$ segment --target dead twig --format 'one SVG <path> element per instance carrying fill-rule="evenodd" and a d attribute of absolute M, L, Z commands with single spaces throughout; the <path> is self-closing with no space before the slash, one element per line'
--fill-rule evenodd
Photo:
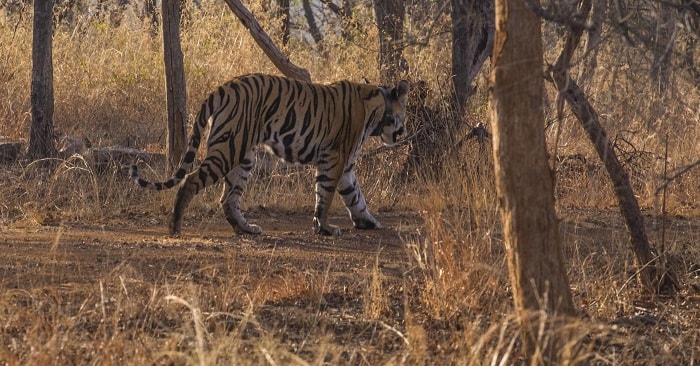
<path fill-rule="evenodd" d="M 676 172 L 673 176 L 666 178 L 665 182 L 660 186 L 656 190 L 654 194 L 657 195 L 663 190 L 670 184 L 674 181 L 679 178 L 684 174 L 696 167 L 700 165 L 700 158 L 693 163 L 682 168 Z"/>

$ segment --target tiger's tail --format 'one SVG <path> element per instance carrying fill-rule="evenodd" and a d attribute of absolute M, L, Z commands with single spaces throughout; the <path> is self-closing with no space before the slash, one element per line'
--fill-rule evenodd
<path fill-rule="evenodd" d="M 132 164 L 130 170 L 131 179 L 138 185 L 143 188 L 155 190 L 162 190 L 169 189 L 179 184 L 191 170 L 195 160 L 196 155 L 200 145 L 202 134 L 207 127 L 211 118 L 215 96 L 213 93 L 203 104 L 196 118 L 197 123 L 194 124 L 192 134 L 191 134 L 187 149 L 183 156 L 182 160 L 178 169 L 175 173 L 169 180 L 162 182 L 151 182 L 142 178 L 138 172 L 137 164 Z"/>

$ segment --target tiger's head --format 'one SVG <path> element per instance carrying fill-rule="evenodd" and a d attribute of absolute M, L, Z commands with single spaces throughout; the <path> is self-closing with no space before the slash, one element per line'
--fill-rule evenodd
<path fill-rule="evenodd" d="M 383 94 L 385 103 L 385 112 L 379 124 L 372 134 L 374 136 L 380 136 L 383 143 L 389 146 L 395 145 L 399 136 L 404 133 L 404 123 L 406 116 L 407 97 L 409 90 L 409 83 L 405 80 L 400 80 L 396 87 L 390 89 L 386 87 L 379 87 L 380 92 Z"/>

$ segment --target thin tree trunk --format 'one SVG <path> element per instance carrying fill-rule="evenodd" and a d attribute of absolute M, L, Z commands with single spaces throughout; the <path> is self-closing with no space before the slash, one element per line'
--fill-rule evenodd
<path fill-rule="evenodd" d="M 282 43 L 284 46 L 288 45 L 290 37 L 290 0 L 278 0 L 278 17 L 281 21 Z"/>
<path fill-rule="evenodd" d="M 403 36 L 403 30 L 405 14 L 404 0 L 374 0 L 374 6 L 379 36 L 380 46 L 380 51 L 378 57 L 378 62 L 380 78 L 380 83 L 393 85 L 399 77 L 399 67 L 403 49 L 401 43 Z"/>
<path fill-rule="evenodd" d="M 474 90 L 471 84 L 486 60 L 492 54 L 494 27 L 494 9 L 492 0 L 451 0 L 452 8 L 451 12 L 452 26 L 452 74 L 454 90 L 453 99 L 459 113 L 462 116 L 467 98 L 473 94 Z"/>
<path fill-rule="evenodd" d="M 330 0 L 320 0 L 325 5 L 334 13 L 341 18 L 342 25 L 342 29 L 341 34 L 344 39 L 350 41 L 354 38 L 354 34 L 353 30 L 359 29 L 358 21 L 352 16 L 352 1 L 344 0 L 342 7 L 335 4 Z"/>
<path fill-rule="evenodd" d="M 671 276 L 664 276 L 656 267 L 657 260 L 651 250 L 646 234 L 642 215 L 627 174 L 616 156 L 606 132 L 599 121 L 598 115 L 586 97 L 583 91 L 569 75 L 568 67 L 582 35 L 583 29 L 571 25 L 562 52 L 554 65 L 549 71 L 549 76 L 562 97 L 566 100 L 592 142 L 611 179 L 620 208 L 630 234 L 630 241 L 638 270 L 638 278 L 641 284 L 651 291 L 668 293 L 674 291 L 675 285 Z M 588 14 L 591 8 L 591 0 L 584 0 L 579 8 L 579 16 L 584 19 Z"/>
<path fill-rule="evenodd" d="M 186 88 L 183 55 L 181 48 L 179 27 L 180 21 L 180 6 L 178 0 L 162 0 L 163 35 L 164 43 L 164 56 L 166 79 L 166 92 L 168 123 L 168 132 L 166 158 L 171 169 L 179 163 L 186 146 L 185 138 L 187 117 L 186 108 Z"/>
<path fill-rule="evenodd" d="M 302 0 L 302 4 L 309 28 L 309 31 L 313 38 L 317 48 L 319 51 L 322 50 L 323 44 L 322 46 L 323 38 L 321 32 L 317 26 L 315 16 L 309 0 Z"/>
<path fill-rule="evenodd" d="M 608 14 L 609 3 L 605 1 L 597 1 L 592 5 L 592 9 L 590 25 L 591 28 L 587 31 L 587 35 L 584 55 L 586 55 L 583 66 L 583 71 L 581 75 L 583 83 L 589 82 L 593 80 L 597 66 L 597 58 L 600 44 L 602 39 L 601 37 L 603 24 Z"/>
<path fill-rule="evenodd" d="M 32 119 L 28 151 L 28 155 L 31 160 L 54 157 L 56 153 L 53 119 L 54 109 L 53 70 L 52 61 L 53 6 L 53 0 L 35 0 L 34 7 L 32 53 L 31 107 Z"/>
<path fill-rule="evenodd" d="M 654 56 L 654 60 L 651 72 L 651 76 L 656 88 L 657 95 L 663 95 L 669 87 L 671 82 L 671 62 L 676 35 L 674 14 L 675 10 L 671 8 L 666 4 L 659 3 L 655 4 L 657 15 L 656 33 L 653 46 Z"/>
<path fill-rule="evenodd" d="M 308 71 L 293 64 L 288 57 L 283 54 L 266 33 L 250 12 L 242 4 L 239 0 L 225 0 L 229 7 L 249 31 L 252 37 L 274 64 L 285 76 L 304 81 L 310 82 L 311 78 Z"/>
<path fill-rule="evenodd" d="M 531 314 L 542 311 L 549 315 L 574 315 L 574 308 L 559 240 L 558 223 L 555 212 L 552 175 L 547 162 L 544 128 L 544 117 L 543 106 L 544 88 L 542 76 L 543 50 L 540 19 L 520 0 L 496 0 L 496 25 L 490 98 L 491 118 L 494 124 L 493 142 L 496 183 L 515 307 L 522 330 L 524 349 L 529 359 L 534 360 L 535 351 L 540 347 L 546 353 L 540 355 L 548 362 L 557 357 L 547 353 L 555 352 L 559 342 L 538 345 L 537 335 L 539 323 L 532 322 Z"/>
<path fill-rule="evenodd" d="M 154 37 L 157 33 L 157 29 L 159 26 L 159 18 L 157 8 L 156 0 L 144 0 L 144 8 L 142 18 L 148 19 L 149 27 L 151 32 Z"/>

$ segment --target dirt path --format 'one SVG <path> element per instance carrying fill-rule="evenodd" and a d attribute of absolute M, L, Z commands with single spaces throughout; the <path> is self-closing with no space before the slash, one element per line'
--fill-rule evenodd
<path fill-rule="evenodd" d="M 331 217 L 332 222 L 342 225 L 343 235 L 339 237 L 323 237 L 315 235 L 310 228 L 310 217 L 297 214 L 257 214 L 250 214 L 252 220 L 263 226 L 264 233 L 260 236 L 236 235 L 223 219 L 211 218 L 187 222 L 180 237 L 169 237 L 166 225 L 140 225 L 134 222 L 112 223 L 105 225 L 74 225 L 63 227 L 11 227 L 0 231 L 0 247 L 4 254 L 0 258 L 0 277 L 6 286 L 20 288 L 35 287 L 45 283 L 94 283 L 94 279 L 106 275 L 117 266 L 127 264 L 144 275 L 144 279 L 153 281 L 194 271 L 198 268 L 224 265 L 228 262 L 246 266 L 249 274 L 262 275 L 275 269 L 265 264 L 297 265 L 301 268 L 328 266 L 331 261 L 335 266 L 364 268 L 379 255 L 382 265 L 388 268 L 399 267 L 407 259 L 400 236 L 415 232 L 420 223 L 420 218 L 406 213 L 386 213 L 381 215 L 383 224 L 387 228 L 380 230 L 360 231 L 350 228 L 346 216 Z"/>
<path fill-rule="evenodd" d="M 366 231 L 353 230 L 346 215 L 335 215 L 330 220 L 344 231 L 341 237 L 321 237 L 312 233 L 310 215 L 259 208 L 248 213 L 248 219 L 264 228 L 261 236 L 235 235 L 220 214 L 186 218 L 181 237 L 170 238 L 162 218 L 127 213 L 101 223 L 66 225 L 62 227 L 14 225 L 0 228 L 0 360 L 10 357 L 23 364 L 90 364 L 116 356 L 115 364 L 178 364 L 179 355 L 195 356 L 197 347 L 192 326 L 193 308 L 200 310 L 211 353 L 222 351 L 221 364 L 235 364 L 235 354 L 254 364 L 266 363 L 259 350 L 274 347 L 276 359 L 282 361 L 290 354 L 311 362 L 327 352 L 329 364 L 384 364 L 415 352 L 422 357 L 441 357 L 450 347 L 464 345 L 462 325 L 471 314 L 451 313 L 453 318 L 434 317 L 428 306 L 444 306 L 427 299 L 419 289 L 427 284 L 410 262 L 407 239 L 422 238 L 423 225 L 420 215 L 404 212 L 380 212 L 377 216 L 386 229 Z M 592 315 L 615 317 L 605 307 L 596 312 L 597 298 L 615 288 L 623 288 L 628 277 L 622 258 L 629 258 L 624 226 L 616 211 L 578 210 L 565 213 L 561 228 L 576 298 Z M 681 268 L 697 264 L 697 244 L 700 239 L 700 221 L 677 218 L 668 223 L 666 236 L 676 252 L 685 254 Z M 469 277 L 485 286 L 485 303 L 475 302 L 476 314 L 487 314 L 509 305 L 505 269 L 488 268 L 487 275 L 499 271 L 494 277 Z M 676 333 L 695 329 L 697 296 L 691 284 L 680 314 L 672 324 Z M 406 347 L 406 334 L 422 341 L 426 349 Z M 419 322 L 421 331 L 409 326 L 405 309 L 411 309 L 411 321 Z M 502 248 L 495 232 L 494 256 L 502 258 Z M 608 271 L 605 280 L 593 280 L 598 267 Z M 653 316 L 670 318 L 661 307 L 649 310 Z M 635 306 L 618 318 L 635 320 Z M 42 355 L 52 355 L 48 362 L 35 361 Z M 588 293 L 597 294 L 594 301 L 587 300 Z M 644 337 L 652 328 L 640 328 Z M 610 265 L 621 261 L 620 268 Z"/>

